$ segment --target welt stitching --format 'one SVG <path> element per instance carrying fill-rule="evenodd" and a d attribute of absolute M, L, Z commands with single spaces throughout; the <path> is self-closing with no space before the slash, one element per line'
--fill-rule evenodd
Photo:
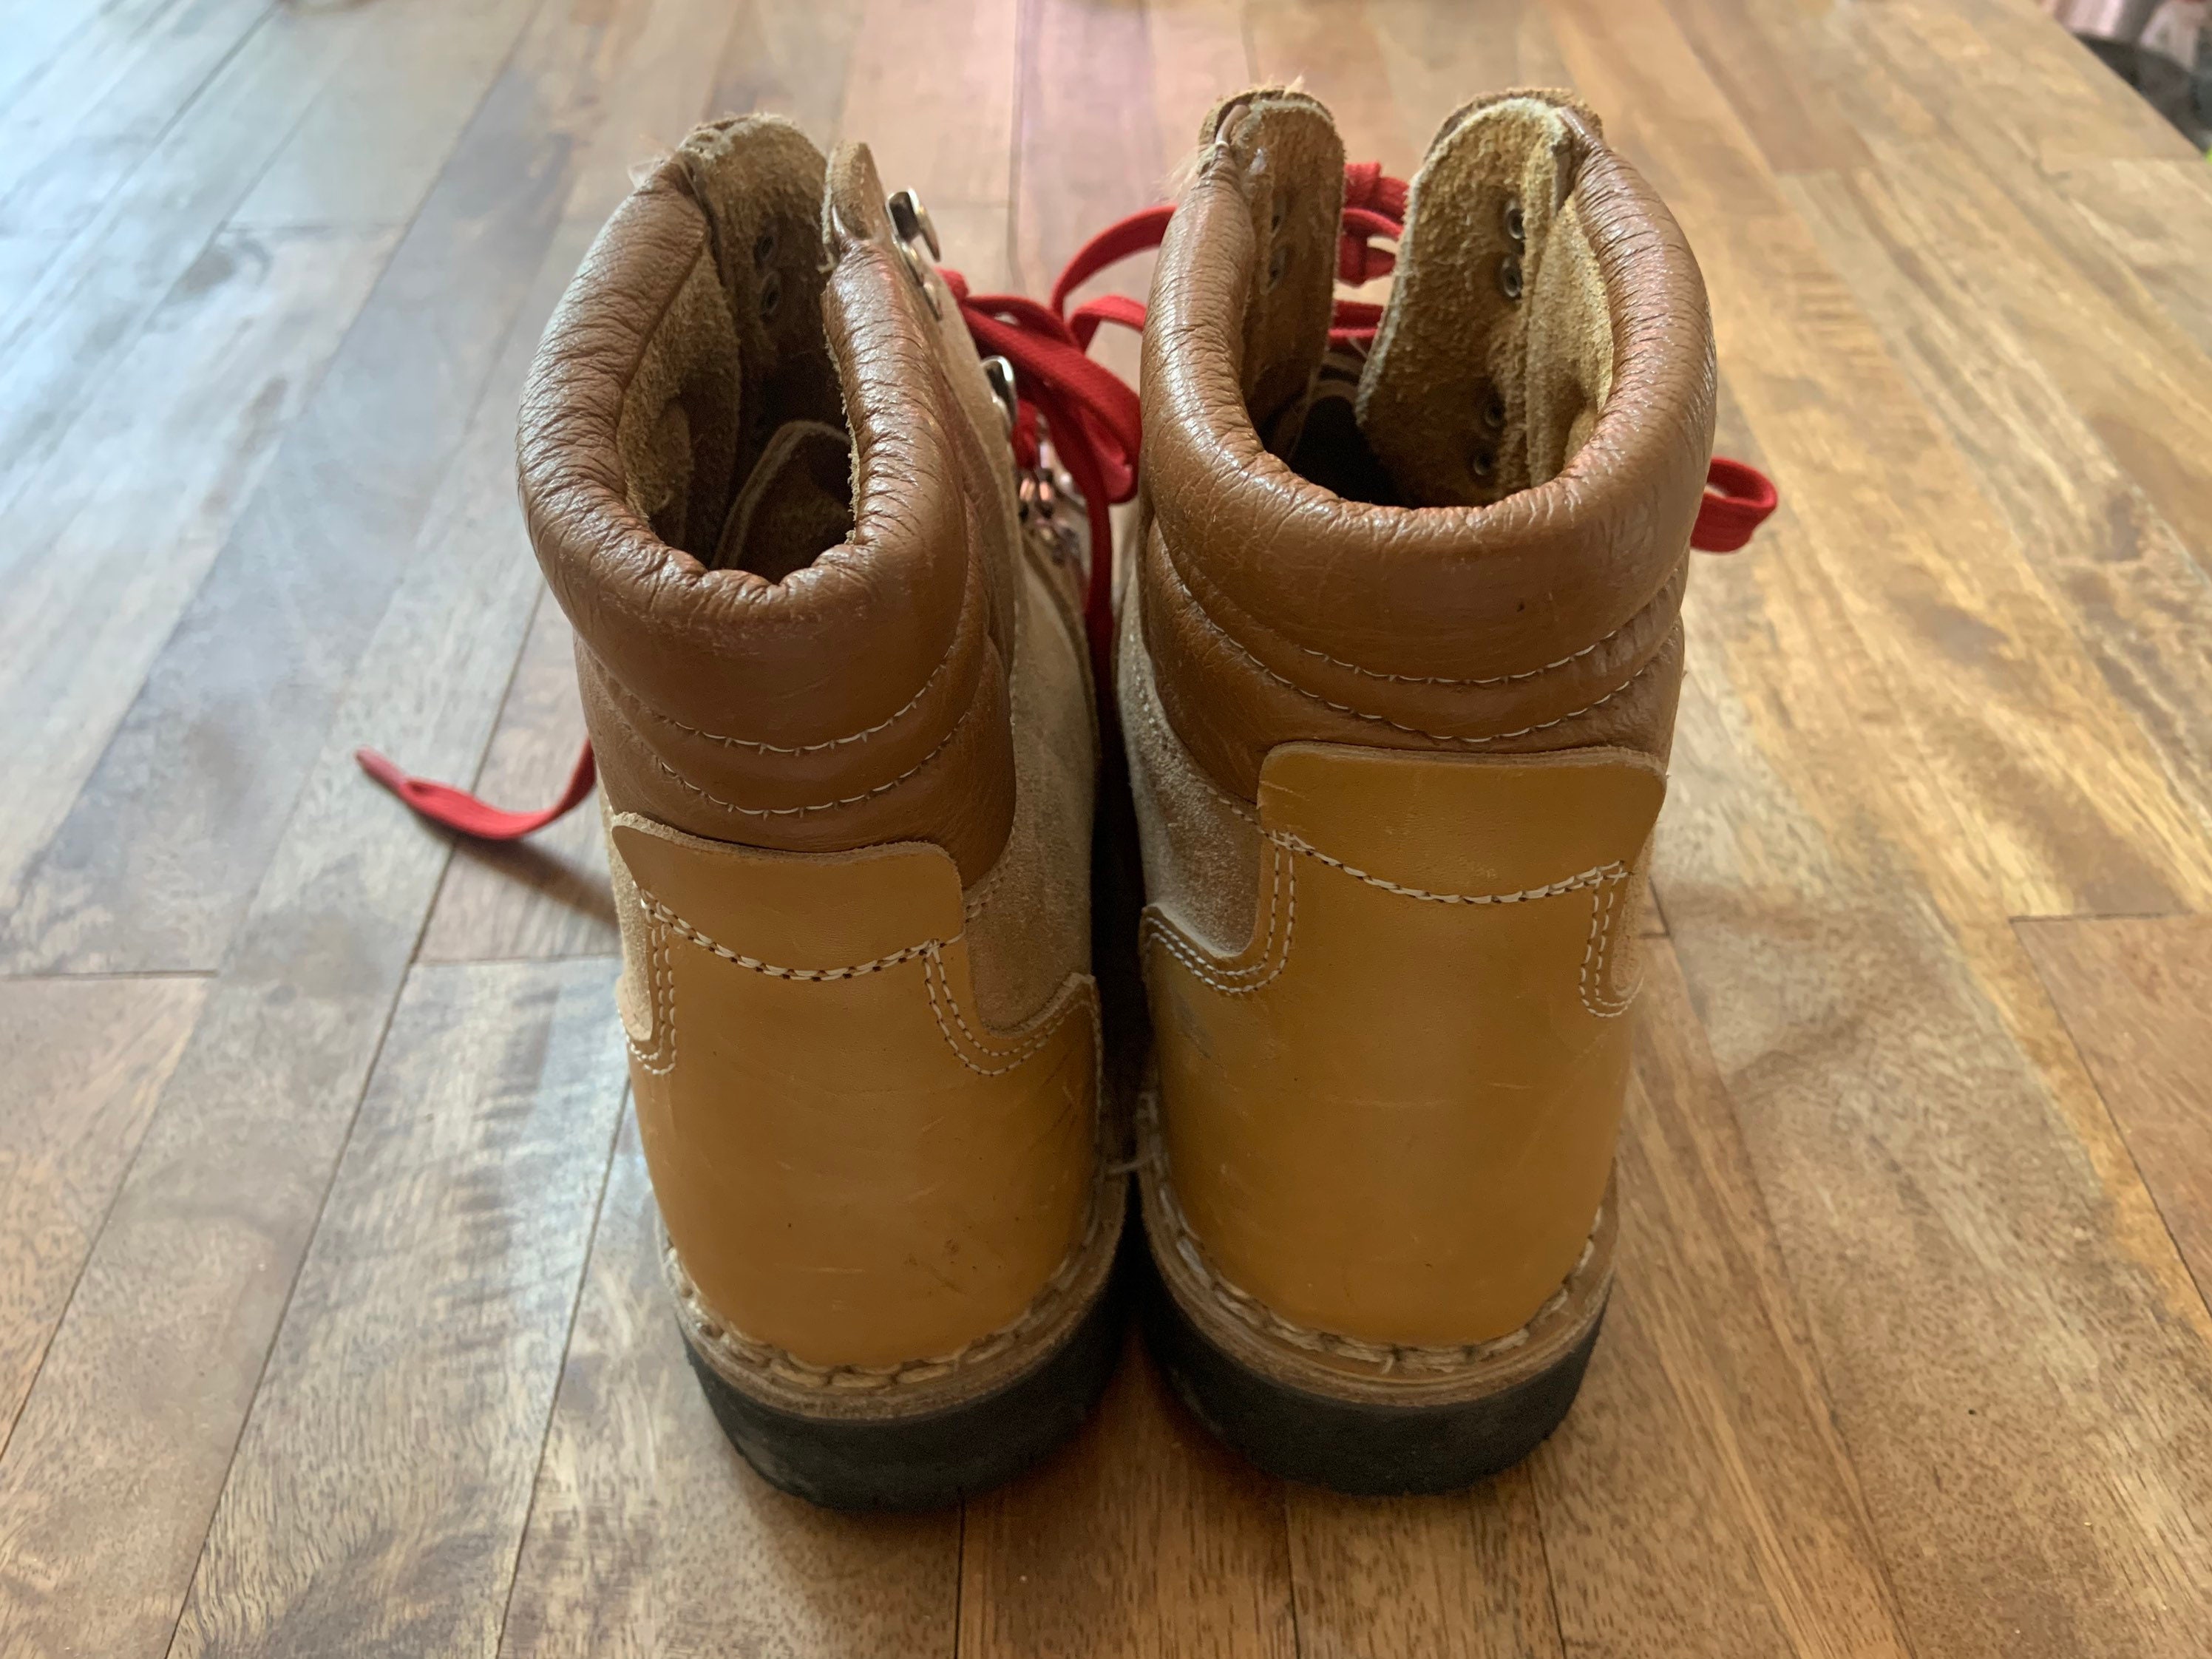
<path fill-rule="evenodd" d="M 1381 1344 L 1291 1322 L 1221 1274 L 1207 1259 L 1176 1196 L 1168 1164 L 1158 1146 L 1157 1084 L 1145 1104 L 1147 1159 L 1153 1165 L 1155 1188 L 1174 1234 L 1176 1253 L 1225 1309 L 1252 1329 L 1311 1352 L 1327 1352 L 1376 1364 L 1384 1371 L 1444 1371 L 1461 1369 L 1526 1345 L 1541 1325 L 1565 1310 L 1595 1257 L 1597 1235 L 1606 1213 L 1602 1205 L 1594 1217 L 1583 1250 L 1557 1291 L 1516 1330 L 1478 1344 L 1442 1346 Z"/>
<path fill-rule="evenodd" d="M 1580 979 L 1581 998 L 1588 1012 L 1601 1018 L 1615 1018 L 1626 1012 L 1633 1001 L 1640 987 L 1634 987 L 1619 995 L 1606 993 L 1603 984 L 1603 975 L 1620 887 L 1616 881 L 1593 893 L 1592 922 L 1581 966 Z"/>
<path fill-rule="evenodd" d="M 1022 1313 L 1013 1321 L 944 1355 L 890 1365 L 815 1365 L 774 1345 L 750 1338 L 724 1324 L 708 1310 L 669 1240 L 664 1242 L 664 1269 L 678 1297 L 696 1322 L 699 1336 L 715 1355 L 738 1368 L 811 1388 L 868 1390 L 927 1382 L 997 1356 L 1057 1314 L 1057 1304 L 1080 1273 L 1096 1240 L 1105 1206 L 1100 1194 L 1105 1174 L 1094 1178 L 1091 1206 L 1083 1236 Z"/>
<path fill-rule="evenodd" d="M 1488 744 L 1546 731 L 1592 712 L 1626 692 L 1661 662 L 1656 654 L 1625 682 L 1593 701 L 1553 719 L 1510 731 L 1478 737 L 1436 732 L 1340 703 L 1304 687 L 1269 667 L 1212 617 L 1186 586 L 1184 591 L 1190 599 L 1190 610 L 1220 640 L 1267 678 L 1302 696 L 1339 713 L 1444 744 Z"/>
<path fill-rule="evenodd" d="M 793 756 L 818 752 L 852 744 L 863 743 L 902 719 L 921 703 L 950 665 L 954 647 L 950 647 L 921 687 L 908 702 L 882 720 L 860 731 L 812 744 L 788 746 L 711 732 L 690 725 L 657 708 L 635 692 L 608 675 L 606 683 L 649 717 L 689 735 L 719 744 L 760 752 Z"/>
<path fill-rule="evenodd" d="M 927 767 L 951 741 L 963 722 L 957 722 L 927 755 L 894 778 L 859 793 L 824 802 L 786 808 L 763 809 L 749 807 L 727 800 L 692 782 L 654 752 L 653 756 L 656 767 L 680 786 L 721 808 L 750 817 L 762 817 L 802 815 L 809 812 L 827 811 L 866 800 L 897 787 Z"/>

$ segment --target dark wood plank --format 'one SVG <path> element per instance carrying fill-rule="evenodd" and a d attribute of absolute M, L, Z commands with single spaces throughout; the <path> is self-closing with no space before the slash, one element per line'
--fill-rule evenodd
<path fill-rule="evenodd" d="M 661 1271 L 659 1230 L 633 1117 L 626 1114 L 562 1377 L 499 1651 L 513 1659 L 730 1654 L 760 1659 L 917 1659 L 952 1653 L 961 1527 L 957 1511 L 912 1516 L 848 1516 L 823 1511 L 774 1490 L 748 1468 L 721 1434 L 685 1358 Z"/>
<path fill-rule="evenodd" d="M 563 963 L 418 967 L 402 994 L 234 1460 L 170 1655 L 493 1651 L 625 1093 L 627 1049 L 609 1003 L 616 963 L 602 957 Z M 426 1463 L 444 1471 L 434 1481 L 412 1478 Z"/>
<path fill-rule="evenodd" d="M 459 839 L 416 956 L 423 962 L 607 954 L 619 950 L 603 829 L 594 802 L 521 842 L 483 844 Z M 542 595 L 492 741 L 471 787 L 485 799 L 526 805 L 555 799 L 570 775 L 585 734 L 575 678 L 573 633 L 556 603 Z"/>
<path fill-rule="evenodd" d="M 24 868 L 58 827 L 331 357 L 397 240 L 388 229 L 218 233 L 101 382 L 61 444 L 28 478 L 0 557 L 9 601 L 0 612 L 0 912 L 14 909 Z"/>
<path fill-rule="evenodd" d="M 0 1212 L 0 1450 L 6 1442 L 106 1211 L 205 998 L 207 981 L 195 977 L 0 981 L 0 1050 L 9 1060 L 0 1074 L 0 1187 L 9 1196 Z"/>
<path fill-rule="evenodd" d="M 2150 919 L 2072 918 L 2021 921 L 2017 930 L 2116 1121 L 2169 1231 L 2201 1290 L 2212 1296 L 2212 1030 L 2203 1012 L 2212 1003 L 2212 917 L 2193 915 Z"/>
<path fill-rule="evenodd" d="M 1093 1419 L 1069 1445 L 1010 1486 L 968 1502 L 961 1565 L 960 1652 L 963 1659 L 1170 1654 L 1291 1659 L 1296 1650 L 1283 1487 L 1232 1455 L 1184 1411 L 1135 1340 Z"/>

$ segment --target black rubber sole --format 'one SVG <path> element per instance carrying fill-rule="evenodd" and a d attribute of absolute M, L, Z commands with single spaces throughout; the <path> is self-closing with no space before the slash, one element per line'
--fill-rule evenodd
<path fill-rule="evenodd" d="M 1492 1395 L 1464 1402 L 1407 1407 L 1327 1396 L 1263 1376 L 1222 1351 L 1190 1320 L 1148 1259 L 1145 1267 L 1144 1322 L 1150 1344 L 1180 1397 L 1212 1432 L 1269 1474 L 1357 1496 L 1397 1496 L 1455 1491 L 1490 1477 L 1526 1457 L 1564 1419 L 1575 1400 L 1602 1322 L 1602 1309 L 1584 1337 L 1547 1369 Z"/>
<path fill-rule="evenodd" d="M 745 1395 L 720 1376 L 685 1339 L 686 1352 L 716 1418 L 733 1445 L 761 1475 L 780 1489 L 824 1507 L 843 1510 L 933 1510 L 1002 1483 L 1043 1457 L 1079 1427 L 1102 1393 L 1119 1354 L 1122 1298 L 1119 1273 L 1066 1340 L 1036 1367 L 1000 1389 L 937 1413 L 883 1419 L 816 1418 L 782 1411 Z"/>

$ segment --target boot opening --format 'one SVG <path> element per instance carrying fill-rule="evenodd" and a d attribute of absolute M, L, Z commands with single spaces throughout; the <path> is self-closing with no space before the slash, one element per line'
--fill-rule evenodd
<path fill-rule="evenodd" d="M 822 294 L 828 273 L 821 229 L 825 159 L 798 130 L 775 118 L 744 118 L 696 129 L 676 154 L 709 230 L 707 248 L 653 330 L 621 408 L 616 441 L 629 502 L 662 539 L 713 568 L 738 568 L 778 581 L 848 538 L 853 526 L 851 442 L 822 323 Z"/>
<path fill-rule="evenodd" d="M 1613 386 L 1615 348 L 1605 290 L 1574 188 L 1592 118 L 1542 96 L 1512 95 L 1465 111 L 1437 142 L 1412 185 L 1391 295 L 1371 349 L 1334 347 L 1320 361 L 1304 401 L 1276 418 L 1270 444 L 1300 474 L 1348 499 L 1416 507 L 1485 505 L 1553 479 L 1584 443 Z"/>

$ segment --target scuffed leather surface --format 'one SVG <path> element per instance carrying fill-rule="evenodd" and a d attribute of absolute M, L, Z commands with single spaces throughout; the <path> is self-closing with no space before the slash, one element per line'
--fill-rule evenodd
<path fill-rule="evenodd" d="M 647 957 L 645 1018 L 631 1024 L 632 1079 L 645 1152 L 663 1220 L 684 1268 L 714 1314 L 745 1335 L 817 1366 L 892 1366 L 950 1354 L 1017 1319 L 1070 1257 L 1091 1218 L 1095 1179 L 1096 989 L 1087 975 L 1072 975 L 1036 1016 L 1009 1032 L 991 1030 L 975 1006 L 958 874 L 940 848 L 909 843 L 836 855 L 773 854 L 711 843 L 627 814 L 613 819 L 611 848 L 635 886 Z"/>
<path fill-rule="evenodd" d="M 1247 314 L 1263 295 L 1295 290 L 1291 272 L 1334 261 L 1334 241 L 1290 211 L 1276 232 L 1263 195 L 1329 196 L 1331 155 L 1311 137 L 1317 105 L 1297 94 L 1254 94 L 1227 104 L 1160 251 L 1145 349 L 1146 495 L 1154 528 L 1140 551 L 1146 636 L 1169 718 L 1196 757 L 1224 786 L 1250 800 L 1267 752 L 1281 742 L 1308 738 L 1472 753 L 1616 743 L 1664 755 L 1680 670 L 1676 611 L 1711 437 L 1715 376 L 1703 280 L 1673 218 L 1635 172 L 1589 131 L 1574 179 L 1577 210 L 1595 254 L 1614 334 L 1615 381 L 1583 446 L 1555 478 L 1484 507 L 1401 507 L 1349 501 L 1300 477 L 1261 443 L 1243 392 L 1268 380 Z"/>
<path fill-rule="evenodd" d="M 1552 1295 L 1577 1261 L 1607 1184 L 1630 1054 L 1638 867 L 1665 787 L 1658 763 L 1627 750 L 1589 750 L 1528 758 L 1474 757 L 1293 744 L 1270 755 L 1260 791 L 1262 865 L 1252 943 L 1220 957 L 1152 914 L 1144 951 L 1163 1084 L 1169 1181 L 1210 1263 L 1224 1279 L 1295 1325 L 1365 1341 L 1425 1347 L 1481 1343 L 1517 1330 Z"/>
<path fill-rule="evenodd" d="M 1014 532 L 1004 454 L 989 455 L 948 375 L 956 370 L 944 332 L 893 243 L 872 161 L 854 149 L 830 165 L 823 210 L 830 270 L 822 293 L 822 334 L 854 448 L 854 525 L 850 538 L 778 583 L 743 570 L 715 569 L 661 539 L 631 503 L 617 442 L 625 395 L 652 339 L 695 266 L 734 258 L 703 199 L 737 188 L 720 172 L 701 185 L 696 156 L 671 157 L 622 205 L 598 240 L 548 329 L 525 395 L 518 447 L 523 506 L 547 580 L 574 626 L 586 714 L 610 799 L 702 836 L 760 847 L 823 851 L 910 838 L 945 848 L 969 882 L 989 869 L 1006 836 L 1015 793 L 1005 688 L 1012 648 Z M 715 128 L 717 165 L 733 170 L 810 167 L 820 192 L 822 161 L 784 124 L 758 118 Z"/>

